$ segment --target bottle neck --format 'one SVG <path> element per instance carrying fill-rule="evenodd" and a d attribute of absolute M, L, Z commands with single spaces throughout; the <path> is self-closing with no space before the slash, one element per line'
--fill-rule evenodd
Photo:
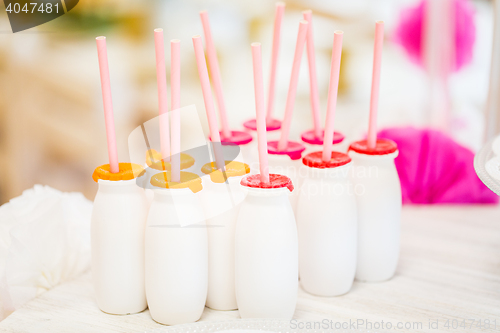
<path fill-rule="evenodd" d="M 350 170 L 351 172 L 352 162 L 348 162 L 350 163 L 337 167 L 331 168 L 316 168 L 303 166 L 307 168 L 307 177 L 312 179 L 333 180 L 347 180 L 349 176 Z"/>
<path fill-rule="evenodd" d="M 301 159 L 293 160 L 289 156 L 285 154 L 281 155 L 275 154 L 268 154 L 268 162 L 270 165 L 287 166 L 285 167 L 292 166 L 299 166 L 302 164 Z"/>
<path fill-rule="evenodd" d="M 264 188 L 251 188 L 253 187 L 242 186 L 245 191 L 247 191 L 247 193 L 248 197 L 257 198 L 263 198 L 267 199 L 276 198 L 287 198 L 292 192 L 287 188 L 286 187 L 282 188 L 270 188 L 272 189 Z"/>
<path fill-rule="evenodd" d="M 172 197 L 184 197 L 196 195 L 188 188 L 171 189 L 169 188 L 156 188 L 152 191 L 154 191 L 154 200 L 163 201 L 168 201 L 172 200 Z"/>
<path fill-rule="evenodd" d="M 99 188 L 99 192 L 106 193 L 121 193 L 135 191 L 141 188 L 136 184 L 137 179 L 127 180 L 112 181 L 108 180 L 101 180 L 101 178 L 98 182 Z"/>
<path fill-rule="evenodd" d="M 348 153 L 350 157 L 351 157 L 355 164 L 362 165 L 374 165 L 382 167 L 383 166 L 393 166 L 395 158 L 398 156 L 399 152 L 398 150 L 394 152 L 389 154 L 379 155 L 372 155 L 362 154 L 355 152 L 351 150 Z"/>

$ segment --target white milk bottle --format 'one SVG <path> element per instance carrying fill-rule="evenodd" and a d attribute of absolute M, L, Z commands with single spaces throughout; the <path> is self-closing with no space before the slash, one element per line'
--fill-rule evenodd
<path fill-rule="evenodd" d="M 104 180 L 95 178 L 98 182 L 99 187 L 94 202 L 91 221 L 91 233 L 92 275 L 98 306 L 104 312 L 112 314 L 129 314 L 143 311 L 147 307 L 145 290 L 144 263 L 144 236 L 149 204 L 144 193 L 144 189 L 137 186 L 135 179 L 125 180 Z M 121 170 L 125 163 L 120 163 Z"/>
<path fill-rule="evenodd" d="M 234 269 L 235 251 L 235 238 L 236 222 L 239 210 L 245 194 L 240 185 L 241 178 L 249 172 L 249 165 L 236 161 L 226 161 L 225 174 L 217 170 L 214 163 L 208 163 L 202 168 L 202 172 L 208 175 L 204 177 L 204 188 L 201 194 L 203 208 L 206 217 L 208 236 L 208 284 L 207 307 L 218 310 L 233 310 L 237 309 L 235 290 L 235 273 Z"/>
<path fill-rule="evenodd" d="M 337 152 L 332 152 L 332 159 L 327 162 L 322 162 L 322 152 L 315 152 L 304 156 L 303 163 L 310 169 L 307 177 L 303 183 L 298 203 L 297 216 L 297 223 L 299 239 L 299 265 L 300 283 L 305 291 L 320 296 L 337 296 L 347 293 L 351 288 L 354 279 L 356 268 L 357 236 L 357 217 L 356 200 L 351 182 L 349 173 L 352 163 L 348 155 Z"/>
<path fill-rule="evenodd" d="M 196 322 L 201 316 L 206 302 L 208 277 L 207 230 L 198 192 L 202 190 L 201 180 L 197 175 L 186 172 L 181 172 L 181 183 L 170 183 L 170 173 L 157 174 L 151 179 L 151 183 L 157 187 L 154 191 L 154 199 L 148 215 L 145 241 L 146 245 L 145 258 L 146 266 L 146 291 L 148 305 L 152 319 L 162 324 L 172 325 Z"/>
<path fill-rule="evenodd" d="M 245 163 L 250 166 L 252 166 L 257 162 L 256 145 L 250 133 L 239 131 L 230 131 L 231 135 L 230 137 L 224 137 L 223 132 L 220 132 L 223 155 L 229 160 L 239 161 L 240 162 Z"/>
<path fill-rule="evenodd" d="M 235 276 L 236 296 L 239 313 L 242 318 L 281 318 L 290 320 L 294 313 L 296 305 L 298 288 L 298 244 L 296 224 L 288 197 L 293 186 L 288 177 L 274 174 L 270 174 L 270 184 L 264 184 L 260 183 L 260 174 L 244 177 L 241 184 L 248 192 L 239 212 L 236 229 L 235 266 Z"/>
<path fill-rule="evenodd" d="M 402 200 L 400 182 L 394 161 L 398 154 L 397 146 L 392 140 L 378 139 L 375 149 L 368 149 L 366 140 L 353 143 L 350 147 L 349 154 L 353 161 L 352 180 L 357 201 L 358 211 L 358 258 L 356 274 L 356 279 L 361 281 L 374 282 L 383 281 L 389 279 L 394 275 L 398 261 L 400 245 L 400 231 Z"/>
<path fill-rule="evenodd" d="M 302 163 L 301 159 L 303 151 L 305 150 L 305 146 L 301 143 L 290 141 L 288 143 L 287 149 L 284 151 L 278 151 L 277 146 L 279 141 L 272 141 L 268 143 L 268 159 L 269 173 L 280 174 L 284 175 L 291 179 L 293 185 L 294 183 L 295 190 L 289 196 L 289 198 L 294 214 L 296 214 L 297 203 L 303 176 L 305 175 L 305 168 Z"/>
<path fill-rule="evenodd" d="M 324 130 L 321 130 L 321 136 L 319 137 L 316 136 L 314 130 L 304 131 L 301 135 L 301 139 L 304 144 L 306 148 L 303 154 L 306 155 L 316 151 L 322 148 L 324 135 Z M 342 133 L 338 132 L 334 132 L 332 144 L 332 149 L 339 152 L 343 152 L 347 151 L 347 145 L 344 141 L 345 137 Z"/>
<path fill-rule="evenodd" d="M 280 130 L 281 126 L 281 121 L 274 119 L 266 119 L 266 132 L 267 142 L 279 140 L 281 134 Z M 256 119 L 251 119 L 244 122 L 243 126 L 246 131 L 251 134 L 255 133 L 256 135 L 257 127 Z M 256 141 L 255 144 L 256 146 Z"/>
<path fill-rule="evenodd" d="M 246 156 L 250 156 L 250 159 L 245 159 L 245 163 L 248 163 L 250 166 L 250 174 L 254 174 L 259 173 L 258 155 L 257 140 L 253 140 L 253 141 L 246 145 L 242 149 Z M 279 140 L 280 136 L 281 121 L 274 119 L 266 119 L 266 132 L 267 142 Z M 256 118 L 245 121 L 243 124 L 244 130 L 252 136 L 257 135 L 256 129 L 257 131 Z"/>

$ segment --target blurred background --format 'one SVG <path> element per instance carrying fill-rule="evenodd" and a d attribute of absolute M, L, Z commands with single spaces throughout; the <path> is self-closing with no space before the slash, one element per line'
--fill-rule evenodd
<path fill-rule="evenodd" d="M 169 39 L 180 39 L 182 56 L 181 98 L 182 106 L 195 104 L 206 133 L 208 129 L 192 44 L 191 36 L 203 33 L 198 11 L 208 9 L 214 39 L 218 53 L 230 127 L 242 130 L 242 122 L 255 116 L 250 42 L 261 41 L 266 85 L 269 73 L 275 1 L 185 0 L 154 1 L 124 0 L 83 0 L 65 16 L 34 28 L 13 35 L 2 3 L 0 17 L 0 189 L 0 203 L 4 203 L 36 184 L 48 185 L 63 191 L 79 191 L 92 201 L 98 188 L 91 178 L 94 167 L 108 162 L 102 101 L 95 37 L 105 34 L 107 41 L 119 160 L 129 161 L 127 142 L 128 136 L 133 129 L 158 114 L 153 28 L 164 28 L 167 68 L 170 61 Z M 282 29 L 274 114 L 277 118 L 282 120 L 298 26 L 303 10 L 312 9 L 318 80 L 323 122 L 325 116 L 333 32 L 338 29 L 345 31 L 339 96 L 335 129 L 345 134 L 347 142 L 358 139 L 367 133 L 375 20 L 384 20 L 386 24 L 379 107 L 379 128 L 404 125 L 427 126 L 430 98 L 428 74 L 411 60 L 400 45 L 394 42 L 394 34 L 401 9 L 415 4 L 415 0 L 357 0 L 349 1 L 291 0 L 287 2 Z M 475 12 L 476 34 L 472 61 L 450 77 L 451 120 L 448 134 L 475 152 L 482 146 L 485 121 L 484 111 L 487 98 L 493 27 L 493 10 L 491 1 L 477 0 L 471 2 Z M 302 63 L 290 139 L 298 141 L 302 131 L 312 128 L 307 58 L 304 53 Z"/>

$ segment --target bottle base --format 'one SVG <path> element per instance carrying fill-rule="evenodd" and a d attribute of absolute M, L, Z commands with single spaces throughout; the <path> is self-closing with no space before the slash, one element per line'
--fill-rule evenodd
<path fill-rule="evenodd" d="M 352 282 L 351 284 L 348 288 L 344 288 L 339 290 L 333 291 L 328 291 L 308 290 L 302 283 L 301 285 L 302 289 L 306 292 L 312 295 L 322 297 L 336 297 L 341 296 L 346 294 L 350 291 L 352 287 Z"/>
<path fill-rule="evenodd" d="M 293 316 L 294 313 L 290 314 L 286 314 L 266 313 L 248 313 L 242 314 L 240 310 L 240 315 L 241 319 L 275 319 L 290 320 L 294 317 Z"/>
<path fill-rule="evenodd" d="M 360 277 L 356 276 L 355 279 L 357 281 L 365 283 L 376 283 L 383 282 L 387 281 L 391 279 L 396 275 L 394 274 L 393 274 L 389 276 L 375 277 L 370 277 L 362 276 Z"/>
<path fill-rule="evenodd" d="M 177 315 L 172 317 L 176 319 L 174 320 L 162 320 L 158 318 L 156 318 L 150 313 L 151 317 L 156 323 L 167 326 L 171 326 L 175 325 L 186 324 L 194 323 L 200 320 L 202 315 L 189 317 L 182 318 L 180 319 Z"/>
<path fill-rule="evenodd" d="M 100 308 L 99 307 L 100 311 L 106 314 L 112 315 L 123 316 L 137 314 L 143 312 L 149 308 L 147 306 L 141 310 L 137 311 L 134 310 L 129 312 L 119 311 L 114 311 L 104 310 Z"/>
<path fill-rule="evenodd" d="M 235 304 L 235 306 L 220 306 L 212 304 L 207 303 L 206 306 L 208 308 L 213 309 L 211 310 L 224 311 L 231 311 L 238 310 L 238 308 Z"/>

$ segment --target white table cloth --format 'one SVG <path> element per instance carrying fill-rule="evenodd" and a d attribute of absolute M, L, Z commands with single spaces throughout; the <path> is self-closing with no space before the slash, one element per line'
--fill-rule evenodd
<path fill-rule="evenodd" d="M 325 298 L 313 296 L 299 289 L 299 298 L 293 321 L 285 331 L 298 332 L 295 327 L 308 325 L 324 320 L 342 323 L 361 320 L 386 324 L 390 321 L 394 328 L 399 323 L 413 328 L 392 331 L 414 332 L 418 331 L 441 332 L 459 331 L 468 332 L 494 332 L 500 330 L 500 206 L 407 206 L 403 208 L 401 254 L 396 276 L 389 281 L 381 283 L 363 283 L 355 282 L 352 289 L 348 294 L 338 297 Z M 172 329 L 154 322 L 147 311 L 134 315 L 120 316 L 104 314 L 96 307 L 90 272 L 73 281 L 59 286 L 26 304 L 0 323 L 0 332 L 100 332 L 133 332 L 168 331 Z M 217 321 L 238 320 L 238 311 L 217 311 L 206 308 L 200 321 Z M 437 320 L 438 329 L 429 329 L 430 321 L 434 326 Z M 365 332 L 366 328 L 359 326 L 357 332 Z M 485 320 L 489 320 L 490 328 L 486 328 Z M 456 330 L 452 329 L 456 324 L 460 325 Z M 309 332 L 320 331 L 312 328 Z"/>

